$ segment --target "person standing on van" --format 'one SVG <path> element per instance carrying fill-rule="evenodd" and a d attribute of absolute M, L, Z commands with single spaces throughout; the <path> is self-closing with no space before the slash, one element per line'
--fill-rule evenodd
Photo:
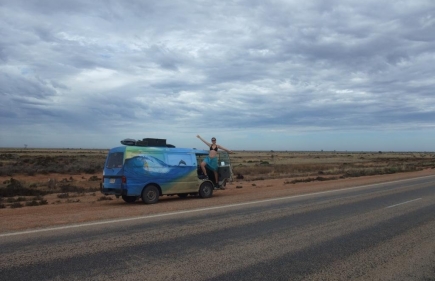
<path fill-rule="evenodd" d="M 232 153 L 232 151 L 225 148 L 221 146 L 216 143 L 216 138 L 214 137 L 211 138 L 212 143 L 210 143 L 205 140 L 199 135 L 197 135 L 197 139 L 198 138 L 206 144 L 210 148 L 209 155 L 205 158 L 201 164 L 201 168 L 204 174 L 203 180 L 204 179 L 208 179 L 206 168 L 207 165 L 214 173 L 215 176 L 216 186 L 219 186 L 218 175 L 218 160 L 217 153 L 218 149 L 221 149 L 227 151 L 228 153 Z"/>

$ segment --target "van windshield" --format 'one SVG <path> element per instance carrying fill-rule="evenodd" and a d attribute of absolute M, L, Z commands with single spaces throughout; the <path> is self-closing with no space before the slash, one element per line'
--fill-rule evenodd
<path fill-rule="evenodd" d="M 230 160 L 229 155 L 227 152 L 219 152 L 219 157 L 218 161 L 219 165 L 228 165 L 230 164 Z"/>
<path fill-rule="evenodd" d="M 122 152 L 117 152 L 113 153 L 110 153 L 106 164 L 106 168 L 121 168 L 123 164 L 124 153 Z"/>

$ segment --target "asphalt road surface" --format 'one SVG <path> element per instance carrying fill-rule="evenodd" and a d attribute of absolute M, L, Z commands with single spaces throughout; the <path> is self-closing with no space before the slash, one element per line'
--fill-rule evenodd
<path fill-rule="evenodd" d="M 124 219 L 0 234 L 0 280 L 414 280 L 435 280 L 435 176 L 372 185 L 360 186 L 339 190 L 238 204 Z"/>

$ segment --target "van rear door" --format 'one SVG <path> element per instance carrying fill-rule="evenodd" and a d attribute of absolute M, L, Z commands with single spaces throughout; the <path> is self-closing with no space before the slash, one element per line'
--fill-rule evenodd
<path fill-rule="evenodd" d="M 121 195 L 123 179 L 123 174 L 122 169 L 123 171 L 124 155 L 124 151 L 118 151 L 110 151 L 107 157 L 103 173 L 102 193 L 108 194 Z"/>

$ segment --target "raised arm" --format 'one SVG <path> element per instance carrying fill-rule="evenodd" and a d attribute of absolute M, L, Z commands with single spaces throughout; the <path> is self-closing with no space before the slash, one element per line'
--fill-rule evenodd
<path fill-rule="evenodd" d="M 208 146 L 210 147 L 211 145 L 212 144 L 206 141 L 201 137 L 199 136 L 201 135 L 197 135 L 197 139 L 198 138 L 202 141 Z"/>
<path fill-rule="evenodd" d="M 219 145 L 217 145 L 218 148 L 224 150 L 229 153 L 233 153 L 233 151 L 227 149 Z"/>

